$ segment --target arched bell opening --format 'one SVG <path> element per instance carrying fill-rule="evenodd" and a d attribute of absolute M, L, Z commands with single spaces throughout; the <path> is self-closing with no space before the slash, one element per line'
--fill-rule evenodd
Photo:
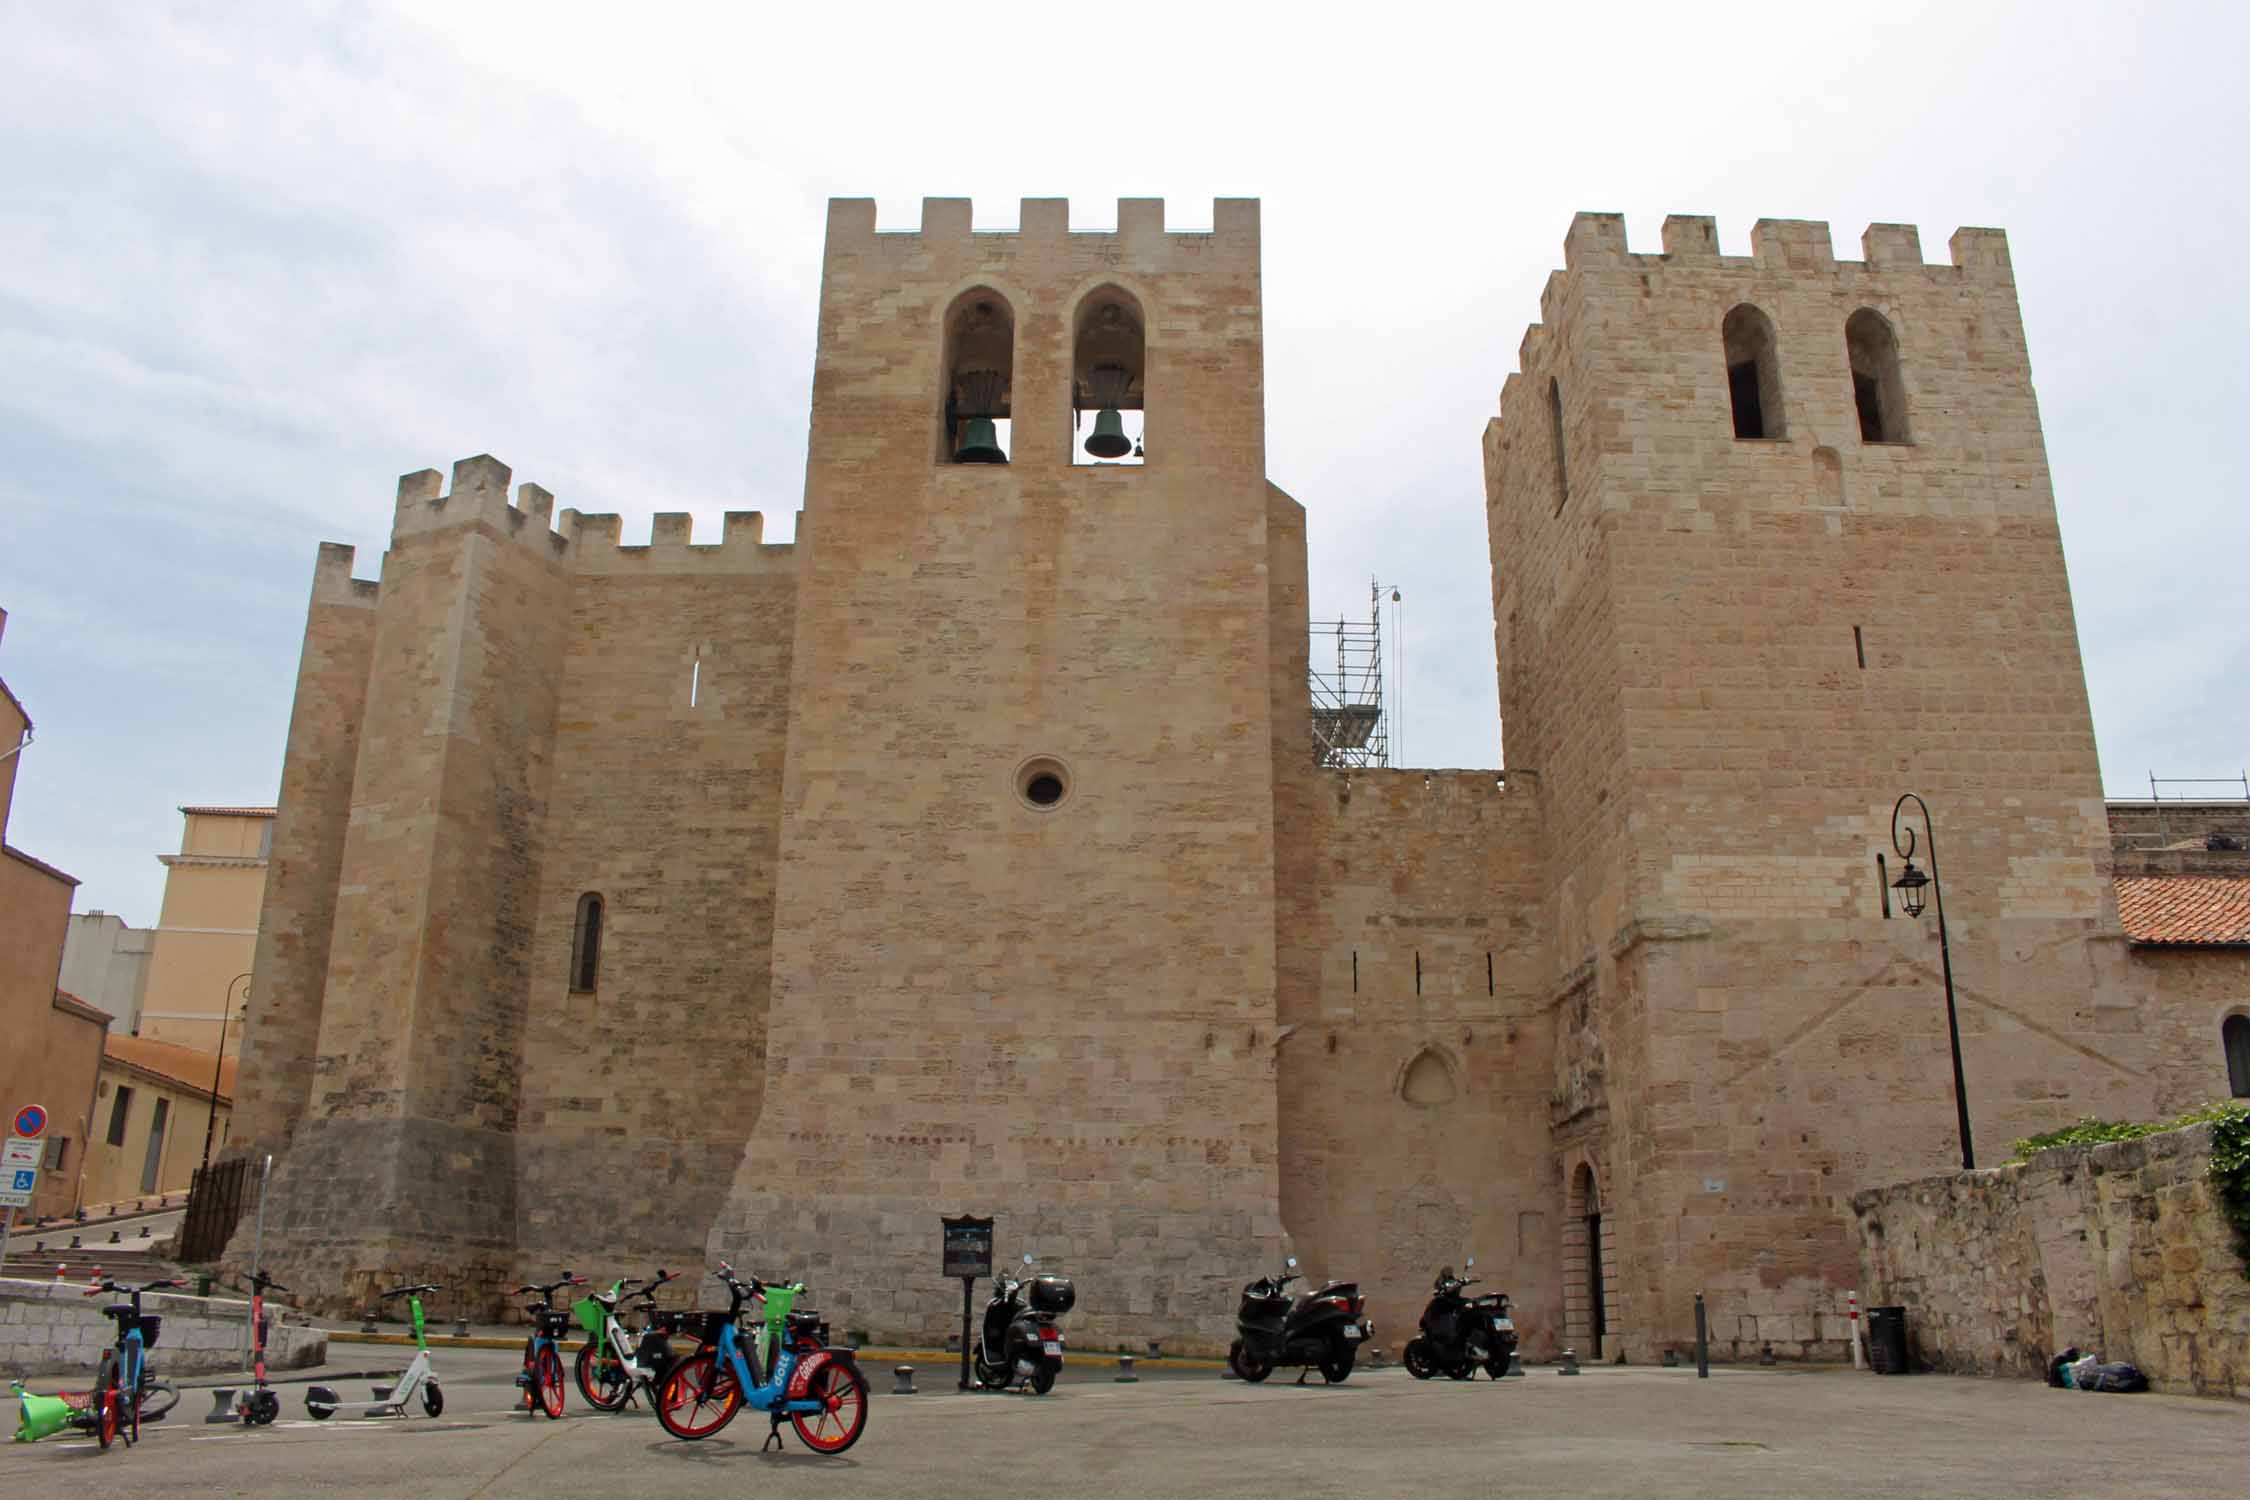
<path fill-rule="evenodd" d="M 1007 464 L 1012 437 L 1013 309 L 1006 299 L 989 287 L 975 287 L 959 295 L 946 315 L 938 458 L 940 463 Z"/>
<path fill-rule="evenodd" d="M 1138 465 L 1145 462 L 1145 410 L 1146 348 L 1144 315 L 1139 301 L 1125 290 L 1109 284 L 1092 290 L 1080 302 L 1074 322 L 1073 380 L 1072 385 L 1073 463 Z"/>
<path fill-rule="evenodd" d="M 1852 314 L 1846 324 L 1847 352 L 1863 443 L 1909 443 L 1911 439 L 1900 355 L 1896 334 L 1888 320 L 1872 309 L 1862 307 Z"/>
<path fill-rule="evenodd" d="M 1770 318 L 1752 304 L 1739 304 L 1727 314 L 1721 327 L 1735 438 L 1768 441 L 1786 437 L 1775 333 Z"/>

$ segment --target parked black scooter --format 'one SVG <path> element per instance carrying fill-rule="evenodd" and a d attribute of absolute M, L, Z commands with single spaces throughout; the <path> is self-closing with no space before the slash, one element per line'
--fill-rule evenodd
<path fill-rule="evenodd" d="M 1330 1282 L 1292 1303 L 1285 1287 L 1298 1278 L 1295 1256 L 1286 1259 L 1287 1274 L 1256 1279 L 1245 1287 L 1237 1317 L 1238 1337 L 1229 1349 L 1229 1366 L 1238 1377 L 1251 1383 L 1262 1381 L 1279 1365 L 1319 1369 L 1328 1383 L 1342 1383 L 1351 1373 L 1359 1344 L 1372 1336 L 1373 1322 L 1364 1317 L 1364 1301 L 1355 1282 Z"/>
<path fill-rule="evenodd" d="M 1048 1394 L 1063 1364 L 1064 1337 L 1055 1322 L 1075 1305 L 1074 1285 L 1069 1277 L 1050 1274 L 1029 1275 L 1036 1259 L 1027 1253 L 1022 1258 L 1028 1274 L 1021 1278 L 1002 1273 L 997 1276 L 974 1353 L 974 1365 L 980 1384 L 997 1391 L 1027 1380 L 1035 1394 Z"/>
<path fill-rule="evenodd" d="M 1462 1294 L 1477 1278 L 1455 1276 L 1449 1266 L 1437 1273 L 1432 1297 L 1420 1320 L 1421 1334 L 1408 1342 L 1401 1354 L 1406 1368 L 1415 1378 L 1426 1380 L 1441 1372 L 1456 1380 L 1471 1380 L 1480 1364 L 1496 1380 L 1505 1376 L 1518 1344 L 1509 1297 L 1499 1292 L 1469 1299 Z M 1464 1270 L 1474 1270 L 1475 1256 L 1467 1258 Z"/>

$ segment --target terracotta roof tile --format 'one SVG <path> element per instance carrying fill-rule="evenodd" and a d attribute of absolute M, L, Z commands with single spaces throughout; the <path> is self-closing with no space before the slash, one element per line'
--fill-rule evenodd
<path fill-rule="evenodd" d="M 277 816 L 277 806 L 203 805 L 189 805 L 178 808 L 181 813 L 189 815 L 261 818 L 273 818 Z"/>
<path fill-rule="evenodd" d="M 2121 917 L 2127 938 L 2134 943 L 2160 945 L 2250 945 L 2250 877 L 2214 876 L 2121 876 L 2115 879 Z"/>
<path fill-rule="evenodd" d="M 105 1039 L 105 1053 L 110 1060 L 174 1083 L 194 1093 L 207 1094 L 213 1086 L 215 1056 L 195 1048 L 134 1036 L 112 1034 Z M 218 1070 L 218 1091 L 221 1103 L 232 1103 L 238 1059 L 230 1054 Z"/>

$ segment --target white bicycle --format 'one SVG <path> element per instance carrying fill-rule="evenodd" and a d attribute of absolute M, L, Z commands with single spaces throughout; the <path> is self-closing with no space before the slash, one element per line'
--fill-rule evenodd
<path fill-rule="evenodd" d="M 380 1294 L 380 1302 L 403 1296 L 408 1298 L 417 1346 L 416 1355 L 394 1385 L 374 1387 L 375 1404 L 364 1410 L 367 1417 L 405 1417 L 408 1405 L 418 1397 L 423 1410 L 431 1419 L 443 1413 L 444 1397 L 431 1365 L 421 1295 L 444 1289 L 437 1284 L 422 1284 L 397 1288 Z M 315 1385 L 307 1391 L 306 1404 L 309 1415 L 316 1420 L 326 1420 L 344 1403 L 333 1389 Z"/>
<path fill-rule="evenodd" d="M 631 1401 L 636 1387 L 647 1392 L 653 1410 L 655 1394 L 674 1362 L 668 1336 L 680 1332 L 683 1314 L 656 1308 L 655 1290 L 678 1277 L 660 1269 L 655 1278 L 633 1286 L 620 1279 L 610 1290 L 581 1298 L 572 1305 L 572 1313 L 589 1337 L 575 1358 L 575 1377 L 583 1398 L 597 1410 L 615 1413 Z M 637 1338 L 617 1318 L 620 1302 L 644 1302 L 649 1319 Z"/>

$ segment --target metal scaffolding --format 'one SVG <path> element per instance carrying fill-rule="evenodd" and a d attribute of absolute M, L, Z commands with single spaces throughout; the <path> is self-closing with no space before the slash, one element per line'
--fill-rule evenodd
<path fill-rule="evenodd" d="M 1310 671 L 1311 723 L 1317 763 L 1327 769 L 1386 767 L 1390 764 L 1390 727 L 1386 710 L 1381 612 L 1382 585 L 1371 581 L 1370 615 L 1363 624 L 1341 617 L 1332 625 L 1316 623 L 1311 632 Z"/>

